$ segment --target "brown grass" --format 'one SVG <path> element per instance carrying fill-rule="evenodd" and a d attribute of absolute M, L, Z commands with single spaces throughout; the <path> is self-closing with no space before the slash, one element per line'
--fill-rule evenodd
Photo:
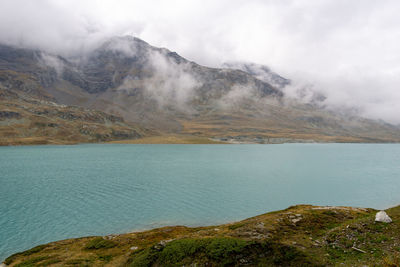
<path fill-rule="evenodd" d="M 222 242 L 229 239 L 236 240 L 242 240 L 248 244 L 253 244 L 246 247 L 241 251 L 242 255 L 251 255 L 251 260 L 255 262 L 266 262 L 268 266 L 276 264 L 288 266 L 293 265 L 292 256 L 301 256 L 303 260 L 317 264 L 334 266 L 342 263 L 346 266 L 363 266 L 372 262 L 378 266 L 388 266 L 392 263 L 398 263 L 400 258 L 400 233 L 400 206 L 386 210 L 394 222 L 390 224 L 374 223 L 375 210 L 368 209 L 341 207 L 321 207 L 306 205 L 298 205 L 281 211 L 271 212 L 238 222 L 215 226 L 190 228 L 182 226 L 165 227 L 142 232 L 137 232 L 103 237 L 105 242 L 99 237 L 88 237 L 54 242 L 42 247 L 13 255 L 7 259 L 6 263 L 12 266 L 22 263 L 37 262 L 37 264 L 54 262 L 53 266 L 62 266 L 72 264 L 95 266 L 126 266 L 151 256 L 150 260 L 155 261 L 149 265 L 157 266 L 157 257 L 169 243 L 174 240 L 178 242 L 174 246 L 170 245 L 169 250 L 179 248 L 178 244 L 202 244 L 201 239 L 214 238 Z M 278 263 L 269 261 L 272 255 L 266 256 L 272 248 L 281 248 L 295 254 L 281 255 Z M 205 263 L 210 260 L 207 254 L 187 254 L 183 260 L 187 263 L 194 262 L 200 262 Z M 364 254 L 352 248 L 354 246 L 369 253 Z M 91 246 L 99 242 L 113 245 Z M 210 266 L 219 266 L 215 262 Z M 262 254 L 262 248 L 267 250 Z"/>
<path fill-rule="evenodd" d="M 186 135 L 161 135 L 159 136 L 155 136 L 145 137 L 137 139 L 131 140 L 123 140 L 111 141 L 108 143 L 127 144 L 226 144 L 226 142 L 221 142 L 212 140 L 209 138 L 205 137 L 201 137 Z"/>

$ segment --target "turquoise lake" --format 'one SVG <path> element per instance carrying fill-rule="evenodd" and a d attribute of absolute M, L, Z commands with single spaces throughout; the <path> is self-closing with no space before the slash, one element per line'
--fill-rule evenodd
<path fill-rule="evenodd" d="M 240 220 L 248 217 L 298 204 L 359 206 L 381 209 L 400 204 L 400 145 L 394 144 L 293 144 L 271 145 L 142 145 L 93 144 L 89 145 L 0 147 L 0 261 L 11 254 L 43 243 L 74 237 L 120 233 L 169 225 L 185 225 L 192 226 L 217 224 Z"/>

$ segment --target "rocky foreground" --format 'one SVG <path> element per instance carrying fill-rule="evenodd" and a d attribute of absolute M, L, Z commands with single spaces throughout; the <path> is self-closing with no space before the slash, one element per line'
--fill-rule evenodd
<path fill-rule="evenodd" d="M 400 266 L 400 206 L 386 210 L 387 215 L 371 209 L 344 207 L 324 207 L 305 205 L 299 205 L 280 211 L 272 212 L 238 222 L 215 226 L 190 228 L 182 226 L 165 227 L 148 231 L 98 237 L 87 237 L 60 241 L 38 246 L 26 251 L 9 256 L 4 263 L 8 266 L 337 266 Z"/>

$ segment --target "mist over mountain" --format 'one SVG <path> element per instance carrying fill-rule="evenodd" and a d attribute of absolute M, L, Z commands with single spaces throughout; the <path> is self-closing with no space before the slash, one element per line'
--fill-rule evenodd
<path fill-rule="evenodd" d="M 281 89 L 288 85 L 290 85 L 291 81 L 275 73 L 268 67 L 264 65 L 257 64 L 249 62 L 226 62 L 222 64 L 222 68 L 237 69 L 241 70 L 250 74 L 258 79 L 270 84 L 276 88 Z"/>
<path fill-rule="evenodd" d="M 108 38 L 91 51 L 80 55 L 67 57 L 49 53 L 45 51 L 20 48 L 7 45 L 0 45 L 0 88 L 6 91 L 67 106 L 77 106 L 90 110 L 95 110 L 119 117 L 131 125 L 141 133 L 148 132 L 161 134 L 183 134 L 239 142 L 256 142 L 260 143 L 332 141 L 343 142 L 383 142 L 400 140 L 399 128 L 386 122 L 369 120 L 346 112 L 335 112 L 324 107 L 325 97 L 305 98 L 309 95 L 316 96 L 314 91 L 305 92 L 303 87 L 297 90 L 297 94 L 304 93 L 303 97 L 294 97 L 287 93 L 287 88 L 292 86 L 292 82 L 264 66 L 253 64 L 225 64 L 225 68 L 209 68 L 188 60 L 165 48 L 155 47 L 136 37 L 123 36 Z M 6 106 L 10 106 L 6 97 L 3 109 L 10 111 Z M 13 122 L 18 125 L 21 121 Z"/>
<path fill-rule="evenodd" d="M 3 0 L 0 7 L 0 43 L 22 48 L 44 51 L 67 58 L 85 56 L 114 36 L 133 35 L 158 47 L 165 47 L 180 54 L 185 58 L 205 66 L 218 67 L 225 62 L 251 62 L 267 66 L 279 75 L 292 81 L 291 85 L 285 88 L 285 93 L 306 102 L 313 97 L 313 91 L 326 98 L 322 105 L 337 112 L 356 112 L 364 117 L 383 120 L 399 125 L 400 80 L 399 69 L 399 40 L 397 30 L 400 20 L 396 12 L 400 7 L 399 1 L 389 0 L 383 4 L 372 0 L 360 1 L 343 1 L 329 0 L 325 1 L 291 0 L 281 2 L 267 1 L 180 1 L 161 1 L 121 0 L 118 5 L 109 0 L 62 1 L 46 0 L 31 1 L 23 0 Z"/>
<path fill-rule="evenodd" d="M 253 63 L 249 62 L 226 62 L 222 64 L 222 68 L 238 69 L 250 74 L 258 79 L 268 83 L 285 93 L 286 95 L 297 99 L 305 103 L 314 104 L 322 107 L 324 106 L 323 102 L 326 100 L 326 96 L 319 91 L 311 84 L 297 84 L 294 80 L 294 82 L 289 79 L 285 78 L 274 72 L 267 66 Z"/>

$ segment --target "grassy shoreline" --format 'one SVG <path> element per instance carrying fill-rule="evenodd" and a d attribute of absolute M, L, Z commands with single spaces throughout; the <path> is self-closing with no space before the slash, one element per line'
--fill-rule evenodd
<path fill-rule="evenodd" d="M 128 139 L 108 141 L 107 142 L 99 141 L 88 142 L 72 141 L 61 140 L 57 141 L 52 140 L 27 138 L 11 140 L 5 141 L 0 139 L 0 146 L 13 146 L 36 145 L 68 145 L 91 144 L 229 144 L 228 142 L 216 141 L 209 138 L 203 137 L 190 136 L 182 135 L 163 135 L 159 136 L 153 136 L 134 139 Z"/>
<path fill-rule="evenodd" d="M 137 139 L 125 140 L 119 140 L 107 142 L 107 143 L 120 144 L 229 144 L 228 142 L 216 141 L 206 137 L 201 137 L 190 135 L 160 135 L 158 136 L 153 136 L 145 137 Z"/>
<path fill-rule="evenodd" d="M 304 140 L 301 142 L 290 141 L 269 143 L 262 143 L 247 141 L 224 140 L 212 139 L 214 138 L 200 136 L 188 135 L 169 134 L 167 135 L 158 135 L 150 136 L 134 139 L 126 139 L 107 141 L 97 141 L 87 142 L 68 140 L 55 140 L 43 138 L 22 138 L 6 140 L 0 138 L 0 146 L 19 146 L 42 145 L 69 145 L 92 144 L 276 144 L 295 143 L 308 144 L 312 143 L 321 144 L 332 144 L 336 143 L 345 144 L 400 144 L 397 142 L 379 142 L 347 141 L 343 140 L 339 142 L 331 141 L 310 141 Z"/>
<path fill-rule="evenodd" d="M 145 231 L 99 237 L 86 237 L 64 240 L 38 246 L 29 250 L 12 255 L 5 260 L 7 266 L 174 266 L 229 266 L 341 266 L 398 266 L 400 262 L 400 206 L 385 210 L 394 221 L 388 224 L 374 221 L 377 210 L 363 208 L 298 205 L 279 211 L 271 212 L 237 222 L 214 226 L 198 227 L 170 226 Z"/>

